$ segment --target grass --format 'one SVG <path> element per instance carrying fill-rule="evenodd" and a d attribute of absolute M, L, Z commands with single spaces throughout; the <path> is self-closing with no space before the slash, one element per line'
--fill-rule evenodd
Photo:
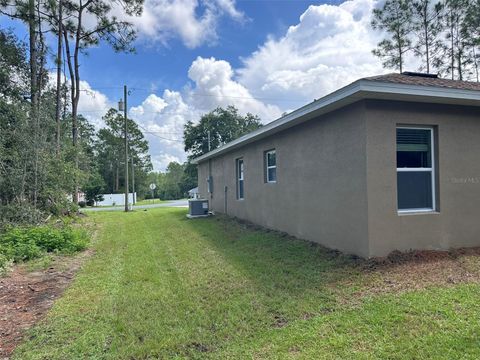
<path fill-rule="evenodd" d="M 478 359 L 480 355 L 480 286 L 475 283 L 453 284 L 449 286 L 429 286 L 421 290 L 393 293 L 388 291 L 359 297 L 363 290 L 379 278 L 363 270 L 359 261 L 276 233 L 254 230 L 224 218 L 186 220 L 184 209 L 161 208 L 130 213 L 105 212 L 89 215 L 99 228 L 95 245 L 95 255 L 84 267 L 72 285 L 49 313 L 47 319 L 29 332 L 26 342 L 15 351 L 15 359 L 210 359 L 298 359 Z"/>

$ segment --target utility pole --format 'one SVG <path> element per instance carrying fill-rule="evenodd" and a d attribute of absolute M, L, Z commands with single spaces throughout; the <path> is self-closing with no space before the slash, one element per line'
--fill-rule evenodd
<path fill-rule="evenodd" d="M 128 199 L 129 191 L 128 170 L 128 138 L 127 117 L 127 87 L 128 86 L 124 85 L 124 133 L 125 155 L 125 212 L 128 212 Z"/>
<path fill-rule="evenodd" d="M 131 160 L 131 164 L 132 180 L 132 191 L 133 205 L 137 204 L 136 203 L 135 188 L 134 164 L 134 158 L 132 154 Z"/>
<path fill-rule="evenodd" d="M 129 212 L 128 205 L 129 186 L 128 171 L 129 164 L 128 157 L 128 139 L 127 116 L 127 96 L 128 94 L 126 85 L 124 85 L 124 99 L 119 101 L 118 105 L 119 111 L 124 111 L 124 135 L 125 157 L 125 212 Z"/>
<path fill-rule="evenodd" d="M 211 136 L 210 129 L 207 133 L 208 139 L 208 150 L 210 153 L 211 149 Z"/>

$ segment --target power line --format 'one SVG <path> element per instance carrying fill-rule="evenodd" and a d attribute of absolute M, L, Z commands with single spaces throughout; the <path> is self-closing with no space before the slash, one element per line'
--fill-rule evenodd
<path fill-rule="evenodd" d="M 157 135 L 160 132 L 152 132 L 147 129 L 141 125 L 137 123 L 136 123 L 143 131 L 144 129 L 143 133 L 152 135 L 163 140 L 175 142 L 178 142 L 183 143 L 183 140 L 175 139 L 171 139 L 167 138 Z"/>

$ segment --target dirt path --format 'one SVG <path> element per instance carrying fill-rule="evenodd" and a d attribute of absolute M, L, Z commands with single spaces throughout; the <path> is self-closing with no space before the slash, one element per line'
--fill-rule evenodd
<path fill-rule="evenodd" d="M 73 257 L 56 257 L 47 270 L 27 272 L 25 266 L 17 266 L 5 277 L 0 277 L 0 359 L 8 359 L 15 348 L 22 340 L 25 331 L 43 318 L 54 302 L 63 292 L 73 279 L 75 275 L 87 257 L 91 255 L 92 251 L 88 250 Z"/>

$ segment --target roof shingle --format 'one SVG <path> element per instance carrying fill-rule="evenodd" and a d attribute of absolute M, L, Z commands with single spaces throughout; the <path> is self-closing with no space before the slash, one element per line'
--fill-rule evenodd
<path fill-rule="evenodd" d="M 454 89 L 469 90 L 473 90 L 480 91 L 480 82 L 474 82 L 462 81 L 423 76 L 412 74 L 407 74 L 391 73 L 389 74 L 381 75 L 364 78 L 363 80 L 381 82 L 395 83 L 409 85 L 430 86 Z"/>

